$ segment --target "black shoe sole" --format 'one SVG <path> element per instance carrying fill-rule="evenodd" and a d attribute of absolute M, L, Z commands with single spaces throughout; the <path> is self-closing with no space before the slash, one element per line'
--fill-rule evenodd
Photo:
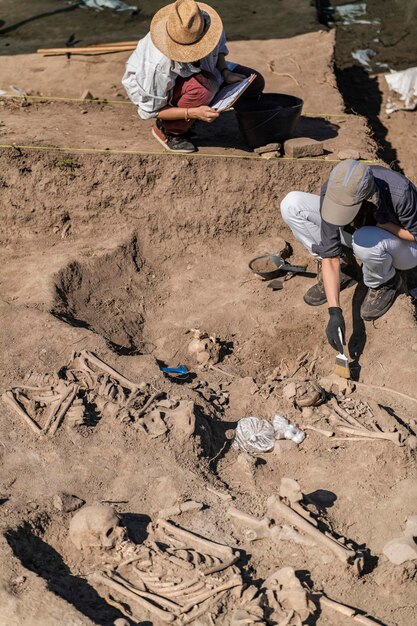
<path fill-rule="evenodd" d="M 170 152 L 178 154 L 191 154 L 196 152 L 198 150 L 194 147 L 193 149 L 185 149 L 179 150 L 181 149 L 176 149 L 174 150 L 169 147 L 167 143 L 160 138 L 154 130 L 153 128 L 152 130 L 152 134 L 155 139 L 164 147 L 164 149 Z"/>

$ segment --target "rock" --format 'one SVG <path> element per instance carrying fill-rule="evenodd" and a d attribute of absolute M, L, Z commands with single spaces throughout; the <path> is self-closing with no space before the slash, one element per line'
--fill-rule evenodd
<path fill-rule="evenodd" d="M 82 507 L 86 502 L 79 497 L 62 492 L 56 493 L 53 498 L 53 504 L 55 508 L 59 511 L 66 513 L 75 511 Z"/>
<path fill-rule="evenodd" d="M 118 618 L 113 622 L 113 626 L 130 626 L 130 622 L 123 618 Z"/>
<path fill-rule="evenodd" d="M 359 151 L 354 149 L 347 149 L 341 151 L 337 154 L 337 158 L 340 160 L 348 160 L 350 159 L 357 160 L 361 159 Z"/>
<path fill-rule="evenodd" d="M 297 158 L 315 156 L 321 156 L 324 152 L 323 143 L 313 139 L 305 137 L 297 137 L 299 138 L 288 139 L 284 144 L 285 155 L 292 158 Z"/>
<path fill-rule="evenodd" d="M 412 538 L 417 537 L 417 515 L 413 515 L 415 516 L 410 516 L 407 520 L 404 532 L 404 535 Z"/>
<path fill-rule="evenodd" d="M 390 541 L 383 547 L 383 553 L 394 565 L 400 565 L 405 562 L 417 559 L 417 546 L 412 537 L 404 536 Z"/>
<path fill-rule="evenodd" d="M 278 152 L 276 151 L 272 152 L 269 152 L 263 153 L 259 156 L 264 159 L 272 159 L 277 158 L 280 156 Z"/>
<path fill-rule="evenodd" d="M 410 450 L 417 450 L 417 437 L 413 435 L 411 435 L 406 438 L 405 443 Z"/>
<path fill-rule="evenodd" d="M 308 420 L 309 419 L 313 416 L 313 409 L 310 407 L 303 407 L 302 410 L 302 414 L 303 418 Z"/>
<path fill-rule="evenodd" d="M 279 143 L 271 143 L 254 149 L 254 153 L 261 155 L 269 153 L 273 153 L 277 154 L 279 152 L 280 148 L 281 147 Z"/>
<path fill-rule="evenodd" d="M 296 395 L 296 386 L 294 382 L 289 382 L 283 389 L 283 396 L 286 400 L 291 401 Z"/>
<path fill-rule="evenodd" d="M 93 100 L 94 98 L 93 94 L 87 89 L 83 92 L 83 93 L 81 97 L 84 100 Z"/>
<path fill-rule="evenodd" d="M 319 383 L 324 390 L 329 393 L 335 393 L 335 395 L 344 394 L 348 394 L 354 391 L 355 387 L 353 382 L 349 380 L 341 378 L 335 374 L 320 379 Z"/>

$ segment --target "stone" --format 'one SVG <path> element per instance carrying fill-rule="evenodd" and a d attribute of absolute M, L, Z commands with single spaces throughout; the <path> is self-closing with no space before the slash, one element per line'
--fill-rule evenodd
<path fill-rule="evenodd" d="M 413 435 L 410 435 L 406 438 L 405 443 L 410 450 L 417 450 L 417 437 Z"/>
<path fill-rule="evenodd" d="M 287 140 L 284 144 L 285 155 L 288 157 L 295 158 L 319 156 L 324 154 L 324 150 L 323 143 L 313 139 L 305 137 L 299 137 Z"/>
<path fill-rule="evenodd" d="M 274 159 L 279 157 L 280 156 L 278 152 L 276 151 L 272 152 L 269 152 L 263 153 L 260 155 L 262 159 Z"/>
<path fill-rule="evenodd" d="M 93 100 L 94 98 L 93 94 L 87 89 L 83 92 L 83 93 L 81 97 L 84 100 Z"/>
<path fill-rule="evenodd" d="M 55 508 L 59 511 L 66 513 L 75 511 L 82 507 L 86 502 L 79 497 L 62 492 L 56 493 L 53 498 L 53 504 Z"/>
<path fill-rule="evenodd" d="M 261 155 L 269 153 L 273 153 L 277 154 L 279 152 L 280 148 L 281 147 L 279 143 L 271 143 L 254 149 L 254 153 Z"/>
<path fill-rule="evenodd" d="M 289 382 L 283 389 L 283 397 L 287 400 L 291 401 L 296 395 L 296 386 L 294 382 Z"/>
<path fill-rule="evenodd" d="M 332 392 L 336 395 L 343 394 L 343 395 L 351 393 L 355 389 L 355 385 L 351 380 L 343 379 L 335 374 L 333 374 L 326 377 L 321 378 L 319 381 L 320 386 L 328 393 Z"/>
<path fill-rule="evenodd" d="M 337 158 L 340 160 L 348 160 L 350 159 L 357 160 L 361 159 L 359 151 L 354 149 L 347 149 L 341 151 L 337 154 Z"/>
<path fill-rule="evenodd" d="M 400 565 L 405 562 L 417 559 L 417 546 L 412 537 L 404 536 L 390 541 L 383 547 L 383 554 L 388 558 L 390 562 L 396 565 Z"/>

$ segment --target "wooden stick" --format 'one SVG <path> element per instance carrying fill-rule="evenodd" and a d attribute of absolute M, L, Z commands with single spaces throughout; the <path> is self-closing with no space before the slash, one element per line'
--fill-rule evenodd
<path fill-rule="evenodd" d="M 6 391 L 2 396 L 2 400 L 18 414 L 33 431 L 38 435 L 42 434 L 42 429 L 38 425 L 26 412 L 21 406 L 11 391 Z"/>
<path fill-rule="evenodd" d="M 135 50 L 137 44 L 134 45 L 120 46 L 96 47 L 76 48 L 62 48 L 40 49 L 36 50 L 38 54 L 46 55 L 79 54 L 85 55 L 86 54 L 99 54 L 113 52 L 124 52 L 131 51 Z"/>

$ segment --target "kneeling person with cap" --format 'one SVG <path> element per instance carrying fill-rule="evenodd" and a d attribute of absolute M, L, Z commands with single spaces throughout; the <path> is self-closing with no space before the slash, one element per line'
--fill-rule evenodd
<path fill-rule="evenodd" d="M 354 283 L 351 248 L 355 257 L 362 262 L 363 279 L 368 291 L 361 307 L 361 317 L 367 321 L 378 319 L 389 310 L 400 290 L 402 282 L 397 270 L 408 270 L 417 266 L 417 187 L 402 175 L 382 166 L 367 165 L 356 160 L 346 160 L 337 165 L 322 188 L 320 196 L 296 191 L 290 192 L 281 202 L 281 214 L 297 240 L 301 243 L 319 260 L 322 275 L 317 284 L 310 288 L 304 296 L 305 303 L 313 306 L 328 303 L 330 317 L 326 331 L 330 345 L 341 352 L 339 328 L 345 343 L 345 323 L 340 303 L 340 290 Z"/>
<path fill-rule="evenodd" d="M 209 105 L 221 86 L 239 82 L 254 73 L 252 69 L 226 61 L 228 49 L 221 19 L 215 10 L 206 4 L 189 0 L 178 0 L 157 12 L 152 21 L 149 33 L 139 42 L 135 51 L 128 60 L 122 82 L 131 101 L 137 106 L 139 115 L 143 119 L 157 118 L 152 133 L 154 137 L 165 149 L 179 153 L 190 153 L 196 150 L 188 135 L 191 126 L 197 119 L 211 124 L 220 114 Z M 241 97 L 257 97 L 264 89 L 264 79 L 259 73 Z"/>

